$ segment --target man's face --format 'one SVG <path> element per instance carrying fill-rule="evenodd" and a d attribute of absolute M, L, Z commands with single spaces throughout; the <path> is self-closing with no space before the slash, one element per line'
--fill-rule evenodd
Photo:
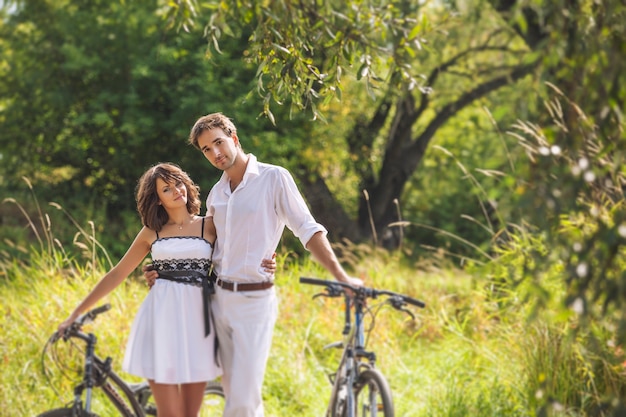
<path fill-rule="evenodd" d="M 198 144 L 202 153 L 213 166 L 221 170 L 225 171 L 231 167 L 235 162 L 238 152 L 238 138 L 235 133 L 231 138 L 220 128 L 203 131 L 198 138 Z"/>

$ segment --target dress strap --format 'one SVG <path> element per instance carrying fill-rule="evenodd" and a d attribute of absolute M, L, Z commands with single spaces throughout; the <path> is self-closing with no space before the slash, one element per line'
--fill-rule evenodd
<path fill-rule="evenodd" d="M 159 239 L 159 236 L 158 231 L 155 231 L 157 240 Z"/>
<path fill-rule="evenodd" d="M 201 234 L 201 238 L 204 238 L 204 231 L 205 217 L 202 217 L 202 225 Z"/>

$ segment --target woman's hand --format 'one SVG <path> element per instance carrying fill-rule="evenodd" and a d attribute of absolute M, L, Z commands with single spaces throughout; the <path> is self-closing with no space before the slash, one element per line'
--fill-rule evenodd
<path fill-rule="evenodd" d="M 59 325 L 57 329 L 57 332 L 59 336 L 64 336 L 66 330 L 75 322 L 77 318 L 77 314 L 74 313 L 71 315 L 64 321 L 60 324 Z"/>
<path fill-rule="evenodd" d="M 276 253 L 274 253 L 271 259 L 263 259 L 261 265 L 265 270 L 267 272 L 274 276 L 275 273 L 277 268 L 277 264 L 275 260 L 276 256 Z"/>

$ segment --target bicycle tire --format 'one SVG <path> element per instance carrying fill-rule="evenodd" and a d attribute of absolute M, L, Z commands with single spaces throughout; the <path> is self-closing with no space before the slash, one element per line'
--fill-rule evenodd
<path fill-rule="evenodd" d="M 72 408 L 56 408 L 58 409 L 49 410 L 37 415 L 37 417 L 77 417 L 74 413 Z M 98 415 L 93 413 L 88 413 L 85 411 L 83 409 L 78 417 L 98 417 Z"/>
<path fill-rule="evenodd" d="M 344 361 L 342 361 L 338 371 L 334 376 L 333 381 L 332 379 L 333 385 L 328 411 L 327 409 L 326 417 L 344 417 L 347 415 L 348 387 L 348 380 L 345 369 Z"/>
<path fill-rule="evenodd" d="M 381 372 L 376 369 L 370 368 L 360 373 L 354 385 L 355 407 L 355 411 L 354 415 L 358 417 L 372 417 L 376 416 L 393 417 L 395 413 L 393 403 L 391 391 L 387 381 Z"/>
<path fill-rule="evenodd" d="M 222 415 L 225 403 L 225 398 L 222 386 L 219 381 L 209 381 L 205 388 L 202 407 L 199 416 L 202 417 L 217 417 Z M 144 407 L 144 411 L 147 416 L 157 416 L 155 403 L 150 401 L 151 397 L 151 392 L 148 386 L 147 402 Z"/>
<path fill-rule="evenodd" d="M 209 381 L 206 386 L 205 389 L 204 395 L 206 396 L 211 395 L 215 395 L 219 396 L 223 398 L 225 397 L 222 385 L 219 381 Z"/>

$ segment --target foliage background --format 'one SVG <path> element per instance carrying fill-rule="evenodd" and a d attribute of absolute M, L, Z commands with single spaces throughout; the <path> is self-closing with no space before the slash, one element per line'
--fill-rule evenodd
<path fill-rule="evenodd" d="M 67 0 L 5 0 L 0 8 L 0 277 L 5 299 L 23 293 L 26 300 L 46 299 L 28 289 L 40 269 L 51 287 L 60 278 L 93 279 L 120 257 L 139 228 L 132 197 L 137 177 L 154 162 L 169 160 L 181 164 L 207 193 L 219 176 L 186 142 L 189 127 L 200 114 L 221 110 L 235 119 L 246 150 L 291 170 L 317 218 L 326 225 L 345 263 L 378 283 L 413 293 L 413 273 L 449 277 L 450 280 L 432 278 L 433 287 L 419 288 L 438 309 L 428 311 L 431 325 L 398 342 L 403 347 L 417 340 L 440 341 L 425 355 L 459 358 L 436 366 L 449 374 L 429 375 L 431 382 L 453 382 L 421 398 L 427 410 L 439 410 L 441 415 L 619 415 L 623 411 L 622 345 L 626 339 L 624 111 L 626 107 L 626 7 L 620 0 L 234 2 L 183 0 L 171 3 L 157 0 L 76 2 Z M 279 248 L 288 276 L 297 276 L 306 254 L 288 232 Z M 506 375 L 525 375 L 511 383 L 502 385 L 496 376 L 464 398 L 462 386 L 492 364 Z M 16 344 L 34 350 L 42 342 L 22 339 L 25 328 L 3 321 L 5 364 Z M 519 362 L 501 363 L 483 358 L 496 358 L 494 343 L 519 346 Z M 31 311 L 31 303 L 14 305 L 6 301 L 5 318 Z M 57 317 L 64 308 L 44 304 L 37 317 Z M 357 266 L 379 256 L 380 263 L 364 271 Z M 404 384 L 412 387 L 415 369 L 409 367 Z M 472 348 L 455 352 L 461 340 Z M 389 264 L 404 272 L 382 272 Z M 377 255 L 357 249 L 376 247 Z M 282 384 L 279 374 L 269 384 Z"/>
<path fill-rule="evenodd" d="M 4 197 L 27 193 L 22 177 L 29 178 L 42 201 L 54 200 L 73 213 L 83 213 L 107 233 L 99 236 L 116 258 L 120 256 L 137 227 L 133 195 L 135 181 L 148 166 L 163 160 L 175 161 L 185 168 L 206 192 L 219 176 L 185 141 L 189 128 L 199 115 L 219 110 L 235 119 L 247 150 L 264 160 L 291 168 L 313 206 L 314 213 L 328 226 L 335 241 L 350 237 L 349 230 L 370 229 L 361 201 L 364 187 L 364 173 L 381 168 L 385 136 L 380 136 L 371 152 L 351 149 L 357 126 L 368 123 L 387 94 L 393 94 L 393 84 L 385 94 L 385 80 L 368 79 L 369 87 L 356 79 L 359 50 L 349 51 L 352 64 L 345 66 L 341 99 L 326 100 L 316 107 L 328 122 L 314 121 L 307 111 L 294 111 L 285 97 L 285 106 L 271 105 L 274 125 L 261 113 L 267 106 L 267 97 L 256 93 L 256 64 L 263 54 L 251 41 L 256 33 L 253 25 L 233 27 L 220 38 L 219 54 L 203 39 L 202 17 L 182 31 L 167 29 L 168 7 L 161 2 L 144 0 L 135 2 L 93 2 L 87 3 L 31 1 L 5 2 L 17 8 L 2 21 L 0 81 L 1 103 L 0 122 L 1 178 Z M 490 236 L 473 222 L 462 219 L 461 214 L 485 221 L 479 204 L 457 204 L 468 199 L 462 172 L 445 169 L 454 159 L 441 160 L 440 152 L 427 152 L 425 163 L 413 174 L 400 199 L 403 216 L 476 242 L 488 242 Z M 456 156 L 470 171 L 475 168 L 492 169 L 511 164 L 502 153 L 502 140 L 514 151 L 513 140 L 493 131 L 493 121 L 508 127 L 519 107 L 514 88 L 503 94 L 510 111 L 495 111 L 496 121 L 488 116 L 491 100 L 498 104 L 498 96 L 480 102 L 453 119 L 434 138 L 432 143 L 474 150 Z M 434 70 L 463 49 L 473 34 L 494 30 L 489 19 L 478 20 L 472 15 L 452 15 L 454 9 L 434 8 L 423 15 L 422 31 L 430 37 L 428 47 L 416 58 L 414 76 Z M 467 256 L 473 250 L 428 229 L 407 230 L 411 251 L 419 253 L 419 242 L 435 248 L 442 245 Z M 443 73 L 432 102 L 443 104 L 477 81 Z M 24 239 L 11 207 L 2 206 L 2 222 L 11 238 Z M 307 188 L 308 182 L 323 180 L 335 199 L 335 203 Z M 465 72 L 494 56 L 486 55 L 468 59 Z M 435 106 L 421 123 L 423 128 L 438 110 Z M 508 216 L 506 200 L 500 206 L 504 216 Z M 382 76 L 384 61 L 376 64 Z M 505 191 L 490 191 L 497 197 Z M 535 88 L 530 80 L 525 87 Z"/>

